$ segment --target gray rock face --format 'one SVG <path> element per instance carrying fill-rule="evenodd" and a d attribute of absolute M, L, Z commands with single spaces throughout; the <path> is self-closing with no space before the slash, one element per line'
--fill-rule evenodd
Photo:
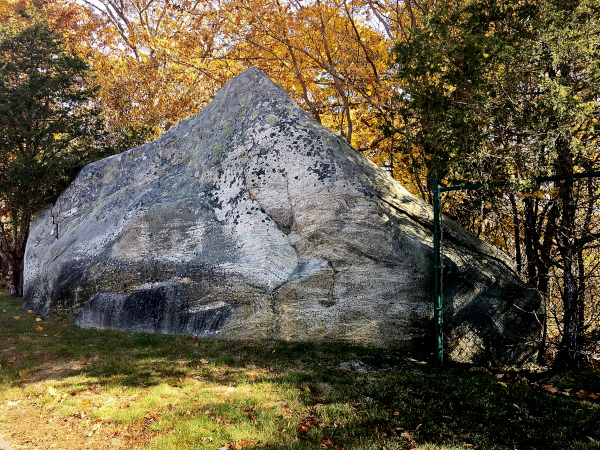
<path fill-rule="evenodd" d="M 28 242 L 26 258 L 24 307 L 44 316 L 58 310 L 77 311 L 76 323 L 82 327 L 109 328 L 235 339 L 345 342 L 408 350 L 422 354 L 431 351 L 432 311 L 432 210 L 333 133 L 318 124 L 258 69 L 249 69 L 225 85 L 211 104 L 193 118 L 182 122 L 155 141 L 86 166 L 59 199 L 36 216 Z M 534 314 L 541 300 L 517 279 L 509 264 L 484 243 L 466 244 L 471 236 L 448 221 L 445 234 L 451 253 L 452 288 L 448 302 L 470 308 L 484 297 L 494 304 L 494 311 L 481 311 L 482 322 L 490 322 L 488 330 L 468 317 L 451 331 L 456 342 L 474 335 L 479 346 L 469 358 L 491 358 L 519 362 L 532 357 L 536 350 L 526 343 L 538 334 Z M 482 254 L 490 262 L 481 267 Z"/>

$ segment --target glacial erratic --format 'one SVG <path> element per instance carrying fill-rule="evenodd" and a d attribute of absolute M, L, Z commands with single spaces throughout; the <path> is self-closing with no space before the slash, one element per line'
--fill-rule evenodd
<path fill-rule="evenodd" d="M 264 74 L 252 67 L 226 84 L 211 103 L 195 117 L 182 122 L 155 141 L 86 166 L 56 202 L 36 215 L 26 248 L 24 307 L 44 316 L 59 310 L 78 312 L 76 323 L 84 327 L 195 335 L 228 339 L 278 339 L 299 341 L 342 342 L 412 351 L 416 355 L 430 352 L 432 337 L 432 212 L 430 208 L 334 134 L 317 123 Z M 482 242 L 474 243 L 465 231 L 446 220 L 445 229 L 450 250 L 448 303 L 458 307 L 453 313 L 459 320 L 449 334 L 451 343 L 473 340 L 475 346 L 469 360 L 486 359 L 515 364 L 534 358 L 539 330 L 534 313 L 540 308 L 540 296 L 525 287 L 504 258 Z M 476 324 L 471 313 L 461 316 L 461 308 L 477 308 L 483 298 L 493 298 L 493 310 L 481 310 Z M 478 264 L 483 254 L 491 255 L 485 268 Z"/>

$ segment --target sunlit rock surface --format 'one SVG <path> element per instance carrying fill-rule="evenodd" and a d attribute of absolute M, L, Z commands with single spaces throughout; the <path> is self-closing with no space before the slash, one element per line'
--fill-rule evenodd
<path fill-rule="evenodd" d="M 342 342 L 401 349 L 424 355 L 432 350 L 432 210 L 334 134 L 317 123 L 259 70 L 249 69 L 225 85 L 211 104 L 193 118 L 182 122 L 155 141 L 86 166 L 58 200 L 35 217 L 26 253 L 24 307 L 44 316 L 56 311 L 77 311 L 76 324 L 85 327 L 182 334 L 229 339 L 279 339 L 299 341 Z M 449 332 L 449 355 L 459 360 L 492 359 L 518 363 L 533 357 L 539 329 L 533 312 L 539 308 L 540 298 L 521 283 L 501 255 L 448 221 L 445 240 L 452 259 L 448 260 L 449 305 L 457 322 Z M 453 353 L 453 343 L 473 341 L 472 354 Z"/>

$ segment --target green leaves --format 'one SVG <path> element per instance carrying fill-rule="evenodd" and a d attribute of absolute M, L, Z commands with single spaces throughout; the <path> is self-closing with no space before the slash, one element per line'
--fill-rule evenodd
<path fill-rule="evenodd" d="M 70 54 L 63 47 L 60 36 L 52 32 L 44 22 L 37 22 L 22 29 L 1 29 L 0 34 L 0 145 L 2 180 L 0 184 L 0 196 L 25 213 L 30 214 L 57 195 L 68 180 L 73 164 L 81 165 L 93 144 L 92 139 L 99 136 L 102 126 L 98 110 L 88 104 L 98 90 L 89 83 L 89 71 L 85 62 L 78 57 Z"/>
<path fill-rule="evenodd" d="M 26 26 L 11 22 L 13 28 L 0 27 L 0 210 L 4 211 L 0 220 L 11 224 L 0 229 L 0 253 L 7 258 L 11 271 L 10 292 L 21 295 L 22 291 L 22 273 L 24 253 L 32 215 L 44 205 L 54 200 L 80 168 L 99 153 L 104 127 L 100 111 L 90 104 L 98 89 L 93 84 L 88 66 L 81 58 L 68 52 L 60 36 L 49 29 L 47 23 L 36 19 Z"/>
<path fill-rule="evenodd" d="M 558 9 L 553 2 L 503 2 L 491 0 L 486 2 L 437 2 L 428 8 L 423 17 L 424 28 L 414 28 L 405 42 L 398 43 L 394 48 L 396 78 L 404 93 L 399 100 L 399 111 L 413 127 L 406 127 L 406 146 L 422 146 L 425 150 L 425 165 L 430 176 L 483 180 L 493 178 L 537 174 L 540 162 L 552 168 L 552 148 L 558 135 L 563 134 L 572 145 L 581 148 L 580 127 L 598 115 L 599 69 L 598 39 L 600 14 L 590 1 L 572 2 L 571 9 Z"/>

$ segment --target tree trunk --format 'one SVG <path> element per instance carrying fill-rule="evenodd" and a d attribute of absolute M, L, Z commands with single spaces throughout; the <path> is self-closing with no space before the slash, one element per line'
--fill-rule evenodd
<path fill-rule="evenodd" d="M 540 213 L 539 203 L 532 197 L 526 197 L 524 201 L 525 213 L 523 224 L 525 251 L 525 264 L 521 263 L 521 270 L 524 268 L 527 281 L 536 288 L 543 297 L 544 307 L 544 313 L 540 319 L 542 323 L 542 336 L 537 360 L 541 364 L 545 363 L 547 344 L 548 315 L 549 283 L 549 277 L 551 265 L 550 251 L 556 230 L 555 223 L 558 208 L 554 205 L 542 209 L 541 215 L 546 217 L 546 221 L 539 217 Z"/>
<path fill-rule="evenodd" d="M 13 258 L 9 257 L 7 261 L 8 265 L 9 287 L 9 294 L 16 296 L 23 296 L 23 275 L 24 263 L 23 258 Z"/>
<path fill-rule="evenodd" d="M 565 247 L 563 254 L 563 263 L 564 267 L 563 278 L 563 317 L 564 323 L 562 333 L 562 338 L 555 364 L 557 368 L 568 368 L 577 366 L 580 360 L 581 344 L 581 331 L 579 328 L 579 299 L 577 287 L 576 277 L 573 272 L 574 268 L 573 259 L 573 249 L 569 247 Z"/>
<path fill-rule="evenodd" d="M 9 227 L 6 223 L 0 222 L 0 254 L 5 258 L 8 268 L 9 294 L 17 296 L 23 296 L 23 282 L 24 260 L 25 251 L 31 219 L 31 214 L 21 214 L 16 210 L 12 210 L 10 215 L 11 219 Z"/>
<path fill-rule="evenodd" d="M 558 248 L 561 256 L 563 269 L 562 277 L 563 283 L 562 301 L 563 305 L 563 322 L 562 337 L 554 367 L 560 369 L 566 369 L 575 367 L 580 363 L 582 346 L 582 331 L 579 326 L 580 320 L 580 298 L 578 288 L 578 279 L 577 274 L 578 268 L 576 243 L 577 245 L 576 210 L 576 201 L 572 179 L 567 179 L 558 185 L 558 197 L 560 201 L 562 213 L 558 236 Z M 573 173 L 573 164 L 568 145 L 563 139 L 559 138 L 556 143 L 558 154 L 558 172 L 563 174 L 567 177 Z"/>

